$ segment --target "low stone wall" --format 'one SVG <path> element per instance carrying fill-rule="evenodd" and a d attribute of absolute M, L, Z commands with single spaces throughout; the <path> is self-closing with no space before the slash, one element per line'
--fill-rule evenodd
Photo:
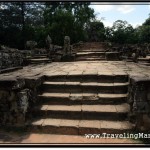
<path fill-rule="evenodd" d="M 20 51 L 18 50 L 0 50 L 0 69 L 12 68 L 13 67 L 21 66 L 23 62 L 23 57 Z"/>
<path fill-rule="evenodd" d="M 37 94 L 38 88 L 42 83 L 44 81 L 43 77 L 34 77 L 36 78 L 17 79 L 1 79 L 0 84 L 0 125 L 5 126 L 21 126 L 25 125 L 25 123 L 30 114 L 29 112 L 32 110 L 33 106 L 36 102 L 37 98 Z"/>
<path fill-rule="evenodd" d="M 114 61 L 121 60 L 120 53 L 118 52 L 106 52 L 105 55 L 106 60 L 110 61 Z"/>
<path fill-rule="evenodd" d="M 136 77 L 131 78 L 130 82 L 129 95 L 129 103 L 131 107 L 131 121 L 136 124 L 136 129 L 141 130 L 149 130 L 150 128 L 150 79 L 144 79 Z"/>

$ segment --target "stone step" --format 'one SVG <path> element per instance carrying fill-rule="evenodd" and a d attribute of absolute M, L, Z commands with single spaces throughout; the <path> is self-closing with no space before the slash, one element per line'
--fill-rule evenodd
<path fill-rule="evenodd" d="M 34 54 L 35 58 L 37 56 L 38 57 L 39 56 L 46 57 L 48 55 L 46 54 Z"/>
<path fill-rule="evenodd" d="M 91 58 L 95 59 L 93 58 L 97 59 L 100 58 L 98 59 L 102 58 L 100 59 L 105 59 L 105 56 L 96 56 L 98 55 L 92 56 L 94 55 L 90 56 L 86 55 L 88 56 L 77 56 L 76 59 L 86 59 Z"/>
<path fill-rule="evenodd" d="M 36 58 L 38 59 L 30 59 L 30 61 L 34 62 L 45 61 L 49 61 L 51 59 L 47 58 L 38 58 L 40 59 Z"/>
<path fill-rule="evenodd" d="M 129 83 L 128 82 L 124 83 L 102 83 L 92 82 L 86 83 L 74 82 L 44 82 L 42 86 L 41 85 L 41 90 L 52 93 L 54 92 L 59 93 L 59 92 L 70 93 L 82 93 L 80 92 L 87 93 L 113 93 L 124 94 L 128 92 L 128 87 Z"/>
<path fill-rule="evenodd" d="M 148 63 L 139 62 L 137 62 L 141 65 L 150 66 L 150 65 L 149 61 Z"/>
<path fill-rule="evenodd" d="M 85 136 L 85 134 L 101 134 L 105 133 L 110 134 L 121 134 L 131 132 L 134 127 L 130 122 L 126 121 L 113 121 L 95 120 L 78 120 L 60 119 L 47 118 L 43 119 L 38 119 L 34 120 L 26 125 L 28 130 L 28 131 L 33 132 L 44 133 L 51 134 L 55 134 L 74 135 L 81 135 Z"/>
<path fill-rule="evenodd" d="M 95 104 L 119 104 L 123 103 L 127 101 L 127 98 L 128 94 L 108 94 L 90 93 L 44 93 L 40 95 L 38 95 L 39 103 L 39 104 L 43 103 L 41 104 L 58 105 L 73 105 L 86 104 L 90 105 Z"/>
<path fill-rule="evenodd" d="M 149 62 L 150 62 L 150 58 L 138 58 L 138 61 Z"/>
<path fill-rule="evenodd" d="M 22 66 L 19 66 L 15 67 L 8 68 L 2 69 L 0 69 L 0 74 L 5 73 L 7 73 L 15 71 L 20 69 L 24 69 L 23 68 Z"/>
<path fill-rule="evenodd" d="M 33 59 L 47 59 L 49 57 L 46 55 L 37 55 L 33 56 Z"/>
<path fill-rule="evenodd" d="M 76 55 L 84 55 L 97 54 L 105 54 L 105 52 L 103 51 L 80 51 L 82 52 L 77 52 Z"/>
<path fill-rule="evenodd" d="M 77 53 L 90 52 L 100 52 L 105 53 L 105 50 L 103 49 L 87 49 L 83 50 L 78 50 Z"/>
<path fill-rule="evenodd" d="M 31 59 L 28 61 L 32 64 L 47 63 L 50 63 L 52 61 L 50 59 L 46 58 L 47 59 L 43 58 L 45 59 Z"/>
<path fill-rule="evenodd" d="M 120 72 L 113 73 L 109 72 L 99 72 L 96 74 L 89 73 L 89 74 L 85 72 L 82 72 L 78 71 L 80 72 L 75 72 L 71 73 L 71 72 L 67 75 L 61 75 L 49 76 L 45 76 L 45 80 L 48 81 L 67 82 L 71 81 L 71 82 L 75 81 L 73 82 L 95 82 L 108 83 L 112 83 L 116 82 L 118 83 L 122 82 L 120 83 L 128 82 L 129 80 L 128 74 L 127 74 L 123 72 L 118 73 Z"/>
<path fill-rule="evenodd" d="M 76 61 L 85 60 L 94 60 L 92 61 L 99 60 L 106 60 L 105 57 L 98 56 L 94 56 L 88 57 L 90 56 L 84 56 L 86 57 L 80 56 L 82 57 L 76 57 L 75 61 L 76 59 Z"/>
<path fill-rule="evenodd" d="M 89 56 L 87 57 L 96 56 L 100 57 L 101 56 L 105 57 L 105 52 L 77 52 L 76 55 L 76 57 L 82 57 Z"/>
<path fill-rule="evenodd" d="M 75 62 L 76 61 L 102 61 L 107 59 L 103 58 L 92 58 L 88 57 L 90 58 L 76 58 Z"/>
<path fill-rule="evenodd" d="M 98 119 L 105 120 L 124 120 L 127 118 L 130 107 L 129 106 L 127 103 L 122 103 L 124 104 L 116 105 L 44 105 L 38 106 L 34 108 L 32 113 L 35 118 L 38 117 L 43 117 L 48 118 L 48 117 L 52 118 L 56 118 L 73 119 L 79 119 L 96 120 L 100 120 Z"/>

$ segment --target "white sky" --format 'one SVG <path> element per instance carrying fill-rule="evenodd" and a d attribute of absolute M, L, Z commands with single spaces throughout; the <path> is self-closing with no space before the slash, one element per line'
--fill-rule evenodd
<path fill-rule="evenodd" d="M 94 2 L 90 7 L 94 9 L 97 17 L 97 19 L 101 20 L 101 18 L 105 26 L 112 26 L 113 22 L 115 22 L 117 20 L 121 20 L 126 21 L 132 25 L 134 27 L 135 27 L 142 24 L 149 16 L 150 12 L 150 3 L 133 3 L 133 1 L 131 5 L 131 3 L 125 3 L 121 2 L 116 5 L 117 4 L 111 3 L 102 3 Z"/>

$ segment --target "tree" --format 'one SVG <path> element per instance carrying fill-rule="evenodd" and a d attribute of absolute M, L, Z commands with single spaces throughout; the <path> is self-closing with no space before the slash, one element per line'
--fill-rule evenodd
<path fill-rule="evenodd" d="M 112 27 L 111 32 L 111 41 L 115 42 L 116 43 L 122 44 L 129 43 L 131 42 L 132 36 L 134 32 L 134 31 L 133 27 L 129 24 L 128 23 L 127 21 L 118 20 L 116 21 L 115 21 Z"/>
<path fill-rule="evenodd" d="M 96 41 L 96 42 L 100 41 L 104 41 L 105 37 L 105 31 L 104 24 L 100 21 L 92 21 L 94 22 L 90 22 L 87 28 L 88 38 L 89 41 Z"/>
<path fill-rule="evenodd" d="M 90 20 L 94 18 L 94 10 L 89 7 L 90 2 L 48 2 L 50 3 L 46 3 L 46 8 L 44 12 L 44 21 L 47 32 L 50 34 L 55 43 L 62 45 L 64 36 L 67 35 L 71 37 L 71 42 L 77 42 L 81 40 L 86 40 L 87 35 L 86 30 L 85 30 L 87 25 L 90 21 Z"/>
<path fill-rule="evenodd" d="M 43 19 L 42 8 L 44 8 L 45 7 L 41 4 L 43 3 L 29 2 L 1 2 L 0 4 L 2 8 L 1 10 L 0 8 L 0 23 L 1 21 L 0 30 L 0 43 L 7 45 L 11 47 L 15 47 L 21 49 L 23 49 L 25 44 L 25 41 L 32 39 L 32 41 L 35 37 L 34 36 L 34 28 L 35 26 L 39 26 L 43 24 Z"/>
<path fill-rule="evenodd" d="M 146 19 L 144 23 L 143 23 L 141 27 L 140 25 L 137 29 L 139 38 L 139 42 L 142 43 L 149 43 L 150 41 L 150 17 L 149 15 L 148 19 Z"/>
<path fill-rule="evenodd" d="M 65 35 L 66 35 L 70 36 L 73 41 L 74 36 L 73 38 L 74 30 L 74 19 L 73 15 L 69 12 L 65 12 L 64 10 L 57 10 L 59 11 L 55 12 L 55 16 L 54 16 L 52 24 L 47 26 L 47 33 L 49 33 L 49 34 L 53 40 L 53 42 L 58 44 L 61 45 L 63 44 L 63 39 Z"/>
<path fill-rule="evenodd" d="M 49 33 L 52 39 L 55 44 L 62 45 L 64 36 L 67 35 L 71 37 L 71 41 L 72 43 L 80 41 L 85 41 L 87 38 L 87 34 L 86 29 L 88 25 L 92 20 L 95 16 L 94 14 L 94 10 L 89 7 L 90 2 L 0 2 L 1 9 L 0 10 L 0 23 L 1 21 L 0 28 L 0 43 L 8 46 L 16 48 L 23 49 L 26 41 L 31 40 L 35 40 L 39 43 L 38 46 L 43 47 L 45 43 L 45 38 Z"/>
<path fill-rule="evenodd" d="M 143 24 L 145 26 L 150 25 L 150 13 L 149 16 L 145 21 Z"/>

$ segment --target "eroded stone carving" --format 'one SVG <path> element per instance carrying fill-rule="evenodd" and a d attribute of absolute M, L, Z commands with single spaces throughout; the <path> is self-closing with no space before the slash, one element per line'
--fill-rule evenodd
<path fill-rule="evenodd" d="M 66 55 L 71 55 L 72 53 L 72 52 L 70 44 L 70 37 L 69 36 L 65 36 L 64 39 L 64 48 L 63 53 L 64 57 Z"/>
<path fill-rule="evenodd" d="M 54 47 L 52 43 L 52 40 L 50 36 L 48 35 L 46 38 L 46 45 L 48 49 L 48 55 L 50 59 L 52 54 L 53 56 Z"/>
<path fill-rule="evenodd" d="M 18 94 L 18 105 L 20 110 L 24 115 L 26 113 L 29 105 L 29 89 L 25 89 L 23 90 L 19 92 L 18 92 L 17 96 Z"/>
<path fill-rule="evenodd" d="M 48 35 L 46 38 L 46 44 L 49 51 L 52 51 L 53 49 L 52 40 L 50 36 Z"/>
<path fill-rule="evenodd" d="M 17 49 L 10 48 L 5 46 L 1 46 L 0 55 L 0 69 L 4 69 L 14 67 L 21 66 L 23 62 L 23 57 L 21 53 L 22 52 Z"/>
<path fill-rule="evenodd" d="M 145 115 L 149 116 L 150 112 L 150 108 L 149 93 L 149 87 L 143 82 L 136 82 L 136 81 L 132 84 L 131 84 L 129 92 L 129 101 L 131 109 L 131 113 L 133 117 L 134 115 L 135 120 L 134 121 L 135 124 L 137 129 L 142 129 L 140 128 L 144 125 L 143 122 L 143 116 Z"/>

